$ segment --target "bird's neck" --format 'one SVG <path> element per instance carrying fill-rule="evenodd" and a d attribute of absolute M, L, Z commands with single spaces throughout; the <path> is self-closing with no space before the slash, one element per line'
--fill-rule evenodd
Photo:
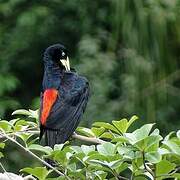
<path fill-rule="evenodd" d="M 50 62 L 47 64 L 45 64 L 44 72 L 43 85 L 43 90 L 47 89 L 52 88 L 58 89 L 60 85 L 62 77 L 62 72 L 58 66 L 54 65 L 54 63 L 50 63 Z"/>

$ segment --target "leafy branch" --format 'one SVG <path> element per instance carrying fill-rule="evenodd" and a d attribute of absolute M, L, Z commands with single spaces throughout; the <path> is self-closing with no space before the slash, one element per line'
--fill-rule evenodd
<path fill-rule="evenodd" d="M 33 153 L 28 149 L 23 146 L 18 142 L 14 139 L 10 137 L 6 134 L 2 132 L 0 135 L 6 138 L 17 145 L 18 147 L 22 149 L 30 155 L 39 161 L 46 166 L 54 171 L 61 176 L 66 176 L 64 174 L 55 168 L 45 161 L 43 160 Z M 68 176 L 67 178 L 69 179 Z"/>
<path fill-rule="evenodd" d="M 180 130 L 176 133 L 172 132 L 164 138 L 159 134 L 159 130 L 154 128 L 154 124 L 146 124 L 135 131 L 129 132 L 129 127 L 138 119 L 135 115 L 129 120 L 125 118 L 120 120 L 112 121 L 112 123 L 96 122 L 92 125 L 92 128 L 78 127 L 76 131 L 72 136 L 73 139 L 78 139 L 83 144 L 78 146 L 72 146 L 71 143 L 59 144 L 55 145 L 53 149 L 47 146 L 42 146 L 36 143 L 37 137 L 39 133 L 38 126 L 38 111 L 17 110 L 12 114 L 23 116 L 23 118 L 19 118 L 8 121 L 0 121 L 0 150 L 4 148 L 7 140 L 12 142 L 47 167 L 23 168 L 21 171 L 25 172 L 41 180 L 44 180 L 50 176 L 54 178 L 53 174 L 49 175 L 52 171 L 56 172 L 56 176 L 61 176 L 62 179 L 98 179 L 102 180 L 111 177 L 118 179 L 132 179 L 140 177 L 145 177 L 153 180 L 157 178 L 169 177 L 175 179 L 180 177 L 179 168 L 180 160 Z M 43 158 L 47 158 L 55 162 L 57 166 L 55 167 L 43 160 Z M 31 151 L 38 151 L 42 154 L 38 155 L 38 156 Z M 19 138 L 24 142 L 23 146 L 19 141 L 18 143 Z M 0 158 L 3 158 L 3 152 L 0 151 Z M 84 145 L 83 142 L 87 142 L 92 145 Z"/>

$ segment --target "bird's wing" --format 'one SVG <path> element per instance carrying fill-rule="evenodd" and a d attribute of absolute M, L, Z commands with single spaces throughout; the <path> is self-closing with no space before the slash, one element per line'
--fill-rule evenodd
<path fill-rule="evenodd" d="M 42 102 L 40 103 L 42 103 L 41 108 L 42 106 L 41 112 L 40 121 L 42 125 L 45 125 L 48 117 L 54 104 L 56 100 L 58 95 L 58 91 L 55 89 L 46 89 L 44 93 L 43 94 Z"/>
<path fill-rule="evenodd" d="M 65 98 L 62 98 L 60 94 L 59 96 L 51 107 L 51 108 L 49 113 L 44 124 L 45 128 L 53 130 L 60 130 L 65 135 L 65 139 L 67 139 L 70 137 L 77 127 L 79 123 L 81 117 L 85 109 L 88 100 L 89 94 L 89 85 L 87 81 L 86 82 L 74 88 L 67 93 L 69 94 L 64 94 Z M 43 108 L 44 101 L 44 97 L 43 95 L 41 106 L 42 106 L 41 115 L 41 125 L 43 125 L 42 122 L 43 112 L 44 106 Z M 62 92 L 58 93 L 61 94 L 61 93 Z M 62 95 L 63 97 L 63 92 Z"/>
<path fill-rule="evenodd" d="M 40 132 L 40 139 L 41 139 L 44 133 L 44 127 L 43 127 L 46 123 L 48 117 L 50 113 L 52 108 L 56 101 L 58 97 L 58 91 L 55 89 L 47 89 L 43 92 L 45 93 L 41 93 L 40 100 L 40 111 L 39 116 Z"/>

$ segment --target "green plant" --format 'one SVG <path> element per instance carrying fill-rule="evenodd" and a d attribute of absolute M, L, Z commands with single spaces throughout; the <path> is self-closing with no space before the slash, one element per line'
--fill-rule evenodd
<path fill-rule="evenodd" d="M 4 156 L 8 156 L 3 149 L 5 149 L 7 140 L 13 142 L 20 148 L 24 150 L 34 158 L 42 163 L 42 166 L 38 167 L 26 167 L 20 170 L 21 173 L 27 173 L 32 175 L 36 178 L 41 180 L 50 179 L 48 180 L 59 179 L 95 179 L 99 180 L 104 179 L 137 179 L 135 180 L 146 179 L 159 180 L 168 178 L 179 179 L 180 175 L 179 171 L 180 167 L 180 130 L 176 132 L 170 132 L 166 137 L 162 137 L 158 129 L 154 128 L 155 124 L 146 124 L 132 132 L 129 131 L 129 127 L 138 119 L 137 116 L 133 116 L 130 120 L 124 118 L 116 121 L 112 121 L 112 123 L 96 122 L 93 124 L 91 129 L 82 127 L 79 127 L 76 132 L 72 137 L 81 140 L 81 145 L 73 145 L 69 142 L 55 145 L 53 149 L 46 146 L 39 145 L 37 136 L 39 132 L 38 125 L 38 111 L 17 110 L 12 115 L 20 115 L 20 118 L 14 119 L 9 121 L 3 120 L 0 121 L 0 159 Z M 56 162 L 56 167 L 53 167 L 43 160 L 49 158 Z M 84 143 L 86 140 L 86 146 Z"/>

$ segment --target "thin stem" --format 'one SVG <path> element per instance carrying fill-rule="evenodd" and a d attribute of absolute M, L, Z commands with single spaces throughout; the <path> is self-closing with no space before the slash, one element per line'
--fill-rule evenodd
<path fill-rule="evenodd" d="M 29 175 L 22 178 L 25 180 L 29 180 L 29 179 L 33 180 L 37 180 L 31 175 Z"/>
<path fill-rule="evenodd" d="M 36 155 L 33 153 L 28 149 L 23 146 L 18 142 L 14 139 L 10 137 L 4 133 L 3 132 L 3 136 L 6 137 L 6 138 L 14 143 L 29 154 L 42 163 L 46 166 L 48 167 L 54 171 L 61 176 L 66 176 L 61 172 L 59 171 L 48 163 L 40 158 Z M 65 177 L 70 180 L 67 176 Z"/>
<path fill-rule="evenodd" d="M 0 165 L 2 169 L 3 170 L 5 175 L 7 175 L 10 180 L 13 180 L 9 175 L 6 170 L 2 164 L 1 162 Z"/>
<path fill-rule="evenodd" d="M 142 151 L 143 163 L 145 170 L 151 174 L 154 180 L 155 180 L 155 175 L 153 171 L 146 165 L 145 160 L 145 155 L 144 151 Z"/>
<path fill-rule="evenodd" d="M 130 180 L 128 178 L 118 175 L 118 179 L 126 180 Z"/>
<path fill-rule="evenodd" d="M 124 180 L 129 180 L 129 179 L 120 175 L 115 171 L 111 169 L 112 173 L 117 180 L 121 179 Z"/>

